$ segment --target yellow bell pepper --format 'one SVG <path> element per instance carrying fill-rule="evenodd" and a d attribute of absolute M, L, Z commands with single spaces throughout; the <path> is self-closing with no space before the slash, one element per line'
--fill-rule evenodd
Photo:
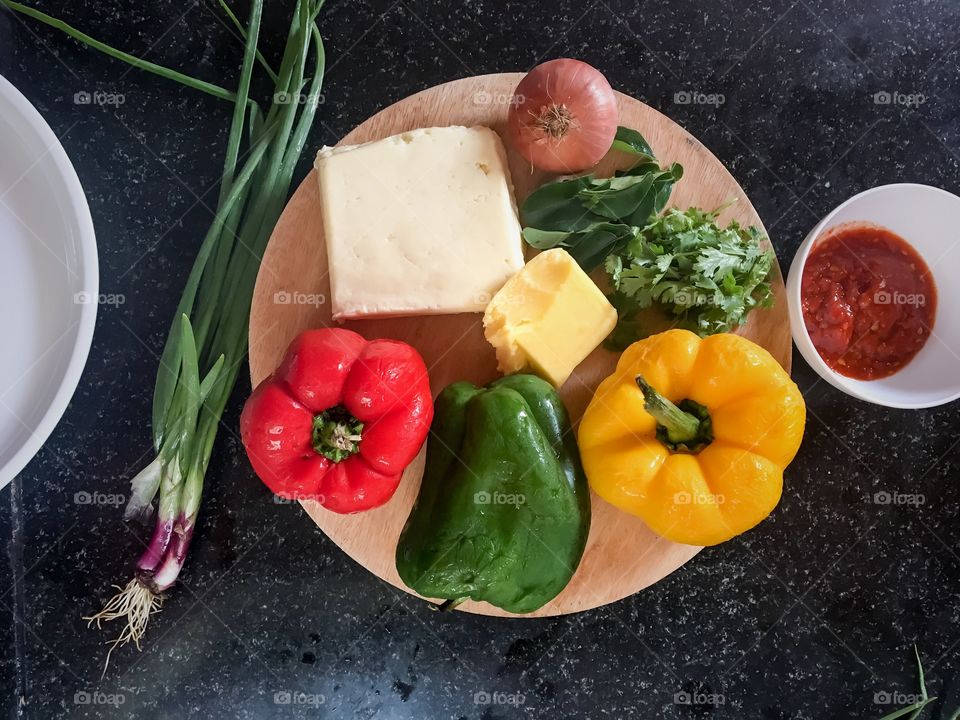
<path fill-rule="evenodd" d="M 581 421 L 578 438 L 583 464 L 592 489 L 607 502 L 642 518 L 653 531 L 671 540 L 692 545 L 714 545 L 756 526 L 780 501 L 784 468 L 792 461 L 800 445 L 805 425 L 805 405 L 800 391 L 768 351 L 740 336 L 722 333 L 702 339 L 687 330 L 671 330 L 632 344 L 621 356 L 615 372 L 601 383 Z"/>

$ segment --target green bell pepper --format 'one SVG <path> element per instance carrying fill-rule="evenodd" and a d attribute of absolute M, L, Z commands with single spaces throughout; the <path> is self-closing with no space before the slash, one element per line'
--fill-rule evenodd
<path fill-rule="evenodd" d="M 424 597 L 447 599 L 446 607 L 469 599 L 486 602 L 513 613 L 531 613 L 550 601 L 567 585 L 582 557 L 590 525 L 590 495 L 565 407 L 553 386 L 533 375 L 511 375 L 481 389 L 465 381 L 448 386 L 437 398 L 425 469 L 419 495 L 399 539 L 396 556 L 398 574 L 408 586 Z"/>

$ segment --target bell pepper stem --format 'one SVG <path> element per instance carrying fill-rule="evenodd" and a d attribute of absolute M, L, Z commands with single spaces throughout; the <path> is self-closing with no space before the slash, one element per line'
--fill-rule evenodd
<path fill-rule="evenodd" d="M 714 437 L 711 415 L 707 407 L 690 399 L 685 399 L 676 405 L 658 393 L 642 376 L 638 375 L 636 381 L 644 396 L 644 409 L 657 420 L 656 436 L 670 451 L 676 453 L 697 454 L 713 441 Z"/>
<path fill-rule="evenodd" d="M 642 376 L 638 374 L 636 381 L 644 396 L 644 409 L 657 420 L 658 424 L 665 428 L 667 436 L 671 442 L 678 445 L 688 443 L 696 438 L 700 433 L 701 420 L 690 413 L 684 411 L 658 393 Z"/>
<path fill-rule="evenodd" d="M 313 424 L 313 446 L 315 451 L 333 462 L 338 463 L 358 452 L 362 438 L 363 423 L 356 419 L 343 406 L 336 406 L 315 416 Z"/>

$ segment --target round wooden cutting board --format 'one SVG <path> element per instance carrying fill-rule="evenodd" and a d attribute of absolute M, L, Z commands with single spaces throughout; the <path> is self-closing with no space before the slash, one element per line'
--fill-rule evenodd
<path fill-rule="evenodd" d="M 274 371 L 291 339 L 304 329 L 331 325 L 330 289 L 316 171 L 302 182 L 279 221 L 265 253 L 255 289 L 250 320 L 250 368 L 254 387 Z M 581 566 L 564 592 L 531 616 L 549 616 L 586 610 L 624 598 L 660 580 L 694 556 L 701 548 L 672 543 L 652 533 L 639 518 L 620 511 L 593 495 L 593 522 Z M 523 74 L 509 73 L 473 77 L 451 82 L 417 93 L 381 111 L 348 134 L 340 144 L 358 144 L 422 127 L 454 125 L 488 125 L 504 137 L 509 99 Z M 734 198 L 737 202 L 721 216 L 722 223 L 734 217 L 743 224 L 761 226 L 761 220 L 738 184 L 717 158 L 696 139 L 657 110 L 619 93 L 620 124 L 639 130 L 650 143 L 660 163 L 680 162 L 685 176 L 676 184 L 670 204 L 683 208 L 693 205 L 713 209 Z M 352 321 L 345 325 L 369 339 L 384 337 L 404 340 L 419 350 L 428 366 L 434 395 L 454 381 L 465 380 L 484 385 L 498 376 L 493 348 L 484 340 L 480 314 Z M 407 470 L 395 496 L 386 505 L 368 512 L 347 516 L 335 514 L 310 501 L 302 503 L 320 528 L 350 556 L 379 577 L 408 592 L 395 570 L 394 556 L 398 538 L 418 491 L 425 456 L 423 452 Z M 789 371 L 791 339 L 782 275 L 774 266 L 775 307 L 754 312 L 741 333 L 767 349 Z M 599 348 L 580 366 L 561 390 L 573 421 L 578 421 L 599 382 L 613 370 L 618 356 Z M 547 179 L 507 147 L 518 203 Z M 487 603 L 466 602 L 459 609 L 480 614 L 511 616 Z M 608 175 L 619 162 L 628 167 L 629 157 L 607 158 L 597 172 Z"/>

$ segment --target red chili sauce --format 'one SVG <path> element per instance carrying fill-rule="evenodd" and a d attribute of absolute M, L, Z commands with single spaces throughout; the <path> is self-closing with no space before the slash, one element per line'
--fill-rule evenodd
<path fill-rule="evenodd" d="M 914 248 L 898 235 L 882 227 L 863 223 L 849 223 L 837 227 L 815 245 L 807 259 L 802 278 L 801 297 L 804 321 L 812 342 L 827 365 L 840 374 L 856 379 L 871 380 L 892 375 L 907 365 L 929 339 L 936 312 L 936 288 L 929 268 Z"/>

